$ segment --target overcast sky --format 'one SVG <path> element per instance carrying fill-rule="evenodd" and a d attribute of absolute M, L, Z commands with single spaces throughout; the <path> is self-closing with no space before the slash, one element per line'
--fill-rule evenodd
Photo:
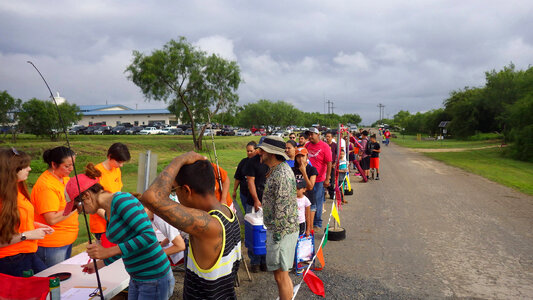
<path fill-rule="evenodd" d="M 499 69 L 512 62 L 521 70 L 533 64 L 533 1 L 432 1 L 428 0 L 400 1 L 98 1 L 18 1 L 0 0 L 0 90 L 6 90 L 15 97 L 25 100 L 34 97 L 45 99 L 49 94 L 38 75 L 26 61 L 32 60 L 41 71 L 55 92 L 59 91 L 69 102 L 79 104 L 122 104 L 135 108 L 161 108 L 167 106 L 160 102 L 147 102 L 137 86 L 127 80 L 124 71 L 132 57 L 132 49 L 147 53 L 162 46 L 171 39 L 183 36 L 203 50 L 237 61 L 244 81 L 238 91 L 241 105 L 261 99 L 286 100 L 302 110 L 324 112 L 324 98 L 333 101 L 336 113 L 359 113 L 367 125 L 379 117 L 378 103 L 385 104 L 385 118 L 402 109 L 413 112 L 439 108 L 452 90 L 484 84 L 484 71 Z"/>

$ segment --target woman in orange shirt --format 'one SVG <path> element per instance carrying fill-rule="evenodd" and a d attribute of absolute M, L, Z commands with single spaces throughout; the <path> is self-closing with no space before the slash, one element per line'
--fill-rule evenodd
<path fill-rule="evenodd" d="M 101 172 L 100 183 L 104 189 L 106 191 L 113 194 L 122 190 L 123 185 L 121 177 L 121 168 L 125 163 L 131 159 L 130 153 L 126 145 L 122 143 L 115 143 L 108 148 L 107 159 L 94 167 Z M 105 211 L 101 209 L 95 214 L 90 214 L 90 231 L 95 235 L 96 239 L 100 241 L 103 235 L 105 235 L 106 228 Z"/>
<path fill-rule="evenodd" d="M 0 150 L 0 191 L 0 273 L 16 276 L 22 276 L 23 271 L 31 269 L 36 273 L 47 268 L 36 254 L 37 248 L 37 240 L 44 238 L 46 234 L 53 234 L 53 229 L 46 225 L 40 223 L 34 222 L 34 210 L 32 205 L 29 200 L 29 195 L 25 182 L 31 169 L 30 164 L 31 158 L 25 153 L 12 148 Z"/>
<path fill-rule="evenodd" d="M 32 190 L 30 199 L 35 209 L 35 220 L 48 225 L 54 229 L 54 233 L 47 236 L 38 242 L 38 246 L 37 254 L 45 264 L 47 268 L 63 261 L 71 257 L 72 244 L 76 239 L 78 235 L 78 214 L 76 209 L 66 216 L 63 216 L 63 212 L 66 205 L 65 194 L 65 187 L 69 179 L 69 175 L 73 170 L 73 165 L 75 157 L 73 152 L 68 148 L 61 146 L 55 148 L 46 150 L 43 154 L 43 159 L 47 163 L 49 168 L 40 175 Z"/>

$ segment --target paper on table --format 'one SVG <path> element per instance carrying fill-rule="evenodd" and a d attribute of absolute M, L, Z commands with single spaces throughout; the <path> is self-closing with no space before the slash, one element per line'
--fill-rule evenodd
<path fill-rule="evenodd" d="M 94 292 L 97 291 L 97 287 L 74 287 L 65 292 L 65 293 L 61 294 L 61 299 L 65 300 L 66 299 L 71 299 L 75 300 L 82 299 L 92 299 L 100 296 L 95 296 L 91 297 L 90 295 Z M 105 290 L 104 286 L 102 289 Z"/>
<path fill-rule="evenodd" d="M 82 252 L 62 262 L 61 264 L 65 264 L 82 265 L 87 264 L 89 257 L 87 253 L 88 252 Z"/>

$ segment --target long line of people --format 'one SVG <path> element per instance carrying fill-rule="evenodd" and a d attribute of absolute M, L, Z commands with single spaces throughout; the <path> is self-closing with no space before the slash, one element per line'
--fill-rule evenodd
<path fill-rule="evenodd" d="M 293 232 L 286 229 L 296 228 L 295 235 L 308 235 L 323 228 L 322 216 L 327 193 L 332 197 L 335 175 L 335 163 L 340 165 L 341 178 L 350 172 L 350 163 L 360 163 L 368 177 L 370 167 L 377 171 L 375 179 L 379 179 L 379 147 L 374 134 L 369 141 L 367 131 L 355 133 L 340 140 L 340 157 L 333 132 L 327 132 L 323 138 L 315 127 L 299 135 L 298 144 L 295 134 L 291 134 L 288 141 L 272 136 L 262 137 L 258 145 L 253 140 L 246 145 L 246 157 L 240 161 L 234 176 L 234 188 L 231 194 L 228 173 L 217 165 L 208 162 L 205 157 L 195 153 L 187 153 L 175 158 L 141 197 L 121 192 L 123 186 L 120 168 L 131 158 L 126 144 L 115 143 L 108 150 L 106 160 L 96 165 L 88 164 L 84 173 L 70 180 L 76 156 L 68 147 L 58 147 L 44 151 L 43 158 L 48 167 L 40 176 L 29 194 L 25 183 L 30 169 L 30 156 L 13 148 L 0 150 L 0 177 L 3 183 L 0 187 L 0 273 L 21 276 L 24 270 L 31 269 L 37 273 L 70 257 L 73 243 L 78 235 L 78 214 L 83 206 L 90 215 L 90 228 L 98 242 L 87 246 L 88 255 L 97 261 L 96 268 L 103 268 L 121 257 L 130 276 L 129 299 L 167 299 L 172 295 L 174 283 L 172 271 L 168 257 L 188 249 L 185 259 L 186 269 L 184 296 L 200 299 L 215 298 L 235 298 L 233 282 L 240 260 L 240 231 L 234 210 L 239 208 L 232 200 L 239 198 L 246 214 L 266 205 L 265 218 L 272 222 L 271 227 L 281 229 L 273 234 L 267 255 L 256 255 L 248 249 L 252 272 L 273 271 L 282 299 L 288 297 L 292 284 L 286 275 L 289 252 L 294 256 Z M 152 226 L 152 221 L 166 234 L 167 249 L 163 251 Z M 93 263 L 81 266 L 88 273 L 95 272 Z M 178 229 L 187 236 L 187 241 L 182 240 Z M 286 210 L 285 215 L 276 215 L 278 209 Z M 287 196 L 292 198 L 291 202 L 283 202 Z M 178 201 L 171 200 L 173 194 L 177 195 Z M 210 286 L 210 292 L 200 290 Z M 290 170 L 291 176 L 287 177 L 286 170 Z"/>

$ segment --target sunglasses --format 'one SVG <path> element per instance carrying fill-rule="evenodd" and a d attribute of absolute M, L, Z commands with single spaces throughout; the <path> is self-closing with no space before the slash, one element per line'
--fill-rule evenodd
<path fill-rule="evenodd" d="M 13 151 L 14 156 L 18 156 L 21 154 L 13 147 L 11 147 L 12 153 Z"/>
<path fill-rule="evenodd" d="M 294 136 L 290 136 L 289 139 L 294 140 L 297 138 Z"/>

